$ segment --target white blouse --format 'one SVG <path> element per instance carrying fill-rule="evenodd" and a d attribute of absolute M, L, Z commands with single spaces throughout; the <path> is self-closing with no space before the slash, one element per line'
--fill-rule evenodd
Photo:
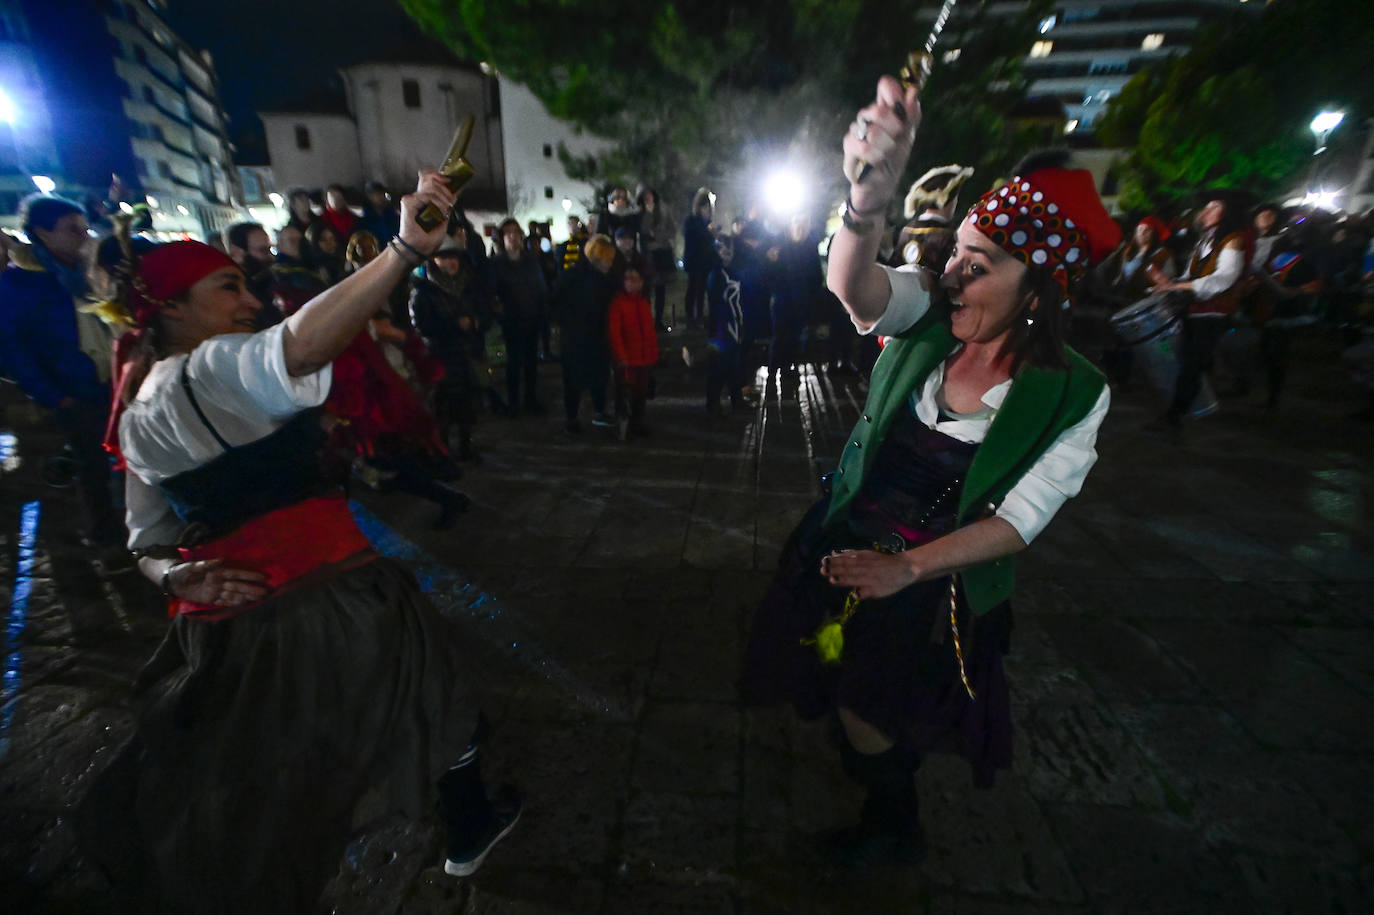
<path fill-rule="evenodd" d="M 299 411 L 322 404 L 329 393 L 333 368 L 327 365 L 315 373 L 294 378 L 287 372 L 283 340 L 285 325 L 280 324 L 256 334 L 220 334 L 204 342 L 190 354 L 170 357 L 156 362 L 120 421 L 120 444 L 126 465 L 126 506 L 131 550 L 176 543 L 182 526 L 158 485 L 169 477 L 200 467 L 224 451 L 199 417 L 181 383 L 181 366 L 189 360 L 188 375 L 198 404 L 220 435 L 233 446 L 248 444 L 277 430 Z"/>
<path fill-rule="evenodd" d="M 1047 525 L 1067 499 L 1077 495 L 1097 456 L 1094 440 L 1110 405 L 1110 391 L 1106 385 L 1089 413 L 1080 422 L 1064 431 L 1010 490 L 994 514 L 1011 524 L 1028 545 Z M 939 396 L 944 383 L 945 363 L 941 363 L 927 378 L 922 389 L 911 396 L 917 418 L 929 428 L 968 443 L 981 443 L 992 421 L 1011 388 L 1011 379 L 987 389 L 980 399 L 992 412 L 975 416 L 939 419 Z M 858 332 L 888 336 L 900 334 L 916 323 L 929 310 L 930 296 L 917 273 L 883 267 L 889 278 L 891 294 L 883 315 L 867 329 L 856 322 Z"/>

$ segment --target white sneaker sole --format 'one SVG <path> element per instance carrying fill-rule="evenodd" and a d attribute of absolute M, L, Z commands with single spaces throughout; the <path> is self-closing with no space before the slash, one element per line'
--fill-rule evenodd
<path fill-rule="evenodd" d="M 523 807 L 511 822 L 499 832 L 487 846 L 480 855 L 470 861 L 460 862 L 446 858 L 444 869 L 446 874 L 459 877 L 465 877 L 470 876 L 478 871 L 491 851 L 514 827 L 518 823 L 523 811 Z"/>

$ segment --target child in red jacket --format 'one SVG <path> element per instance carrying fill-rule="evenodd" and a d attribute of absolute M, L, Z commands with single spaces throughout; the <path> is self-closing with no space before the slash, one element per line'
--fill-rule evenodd
<path fill-rule="evenodd" d="M 616 372 L 616 407 L 621 440 L 625 440 L 629 433 L 647 436 L 648 430 L 644 423 L 644 413 L 652 367 L 657 363 L 659 355 L 658 345 L 649 299 L 642 294 L 644 276 L 630 265 L 624 271 L 623 290 L 612 299 L 608 317 L 608 337 Z"/>

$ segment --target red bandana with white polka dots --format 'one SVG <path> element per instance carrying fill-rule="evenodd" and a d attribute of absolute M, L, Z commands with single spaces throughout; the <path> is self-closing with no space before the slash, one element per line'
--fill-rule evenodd
<path fill-rule="evenodd" d="M 1016 176 L 1005 185 L 983 196 L 969 211 L 967 221 L 1023 264 L 1050 267 L 1054 279 L 1065 291 L 1084 274 L 1089 257 L 1088 240 L 1072 220 L 1030 179 Z"/>

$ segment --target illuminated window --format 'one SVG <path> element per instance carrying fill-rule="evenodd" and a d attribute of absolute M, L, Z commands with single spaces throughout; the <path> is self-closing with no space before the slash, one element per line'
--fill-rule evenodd
<path fill-rule="evenodd" d="M 961 48 L 953 48 L 945 52 L 943 56 L 943 61 L 947 63 L 958 60 L 961 54 Z"/>
<path fill-rule="evenodd" d="M 1043 34 L 1047 33 L 1054 28 L 1057 23 L 1057 15 L 1052 15 L 1041 20 L 1038 29 L 1039 33 Z"/>
<path fill-rule="evenodd" d="M 1142 50 L 1148 51 L 1157 49 L 1162 46 L 1165 37 L 1163 33 L 1152 33 L 1145 36 L 1141 44 Z"/>
<path fill-rule="evenodd" d="M 1043 58 L 1049 56 L 1053 48 L 1053 42 L 1047 40 L 1043 41 L 1036 41 L 1033 45 L 1030 52 L 1030 57 L 1035 58 Z"/>
<path fill-rule="evenodd" d="M 1065 126 L 1065 133 L 1073 133 L 1078 127 L 1080 123 L 1078 119 L 1070 119 Z"/>

